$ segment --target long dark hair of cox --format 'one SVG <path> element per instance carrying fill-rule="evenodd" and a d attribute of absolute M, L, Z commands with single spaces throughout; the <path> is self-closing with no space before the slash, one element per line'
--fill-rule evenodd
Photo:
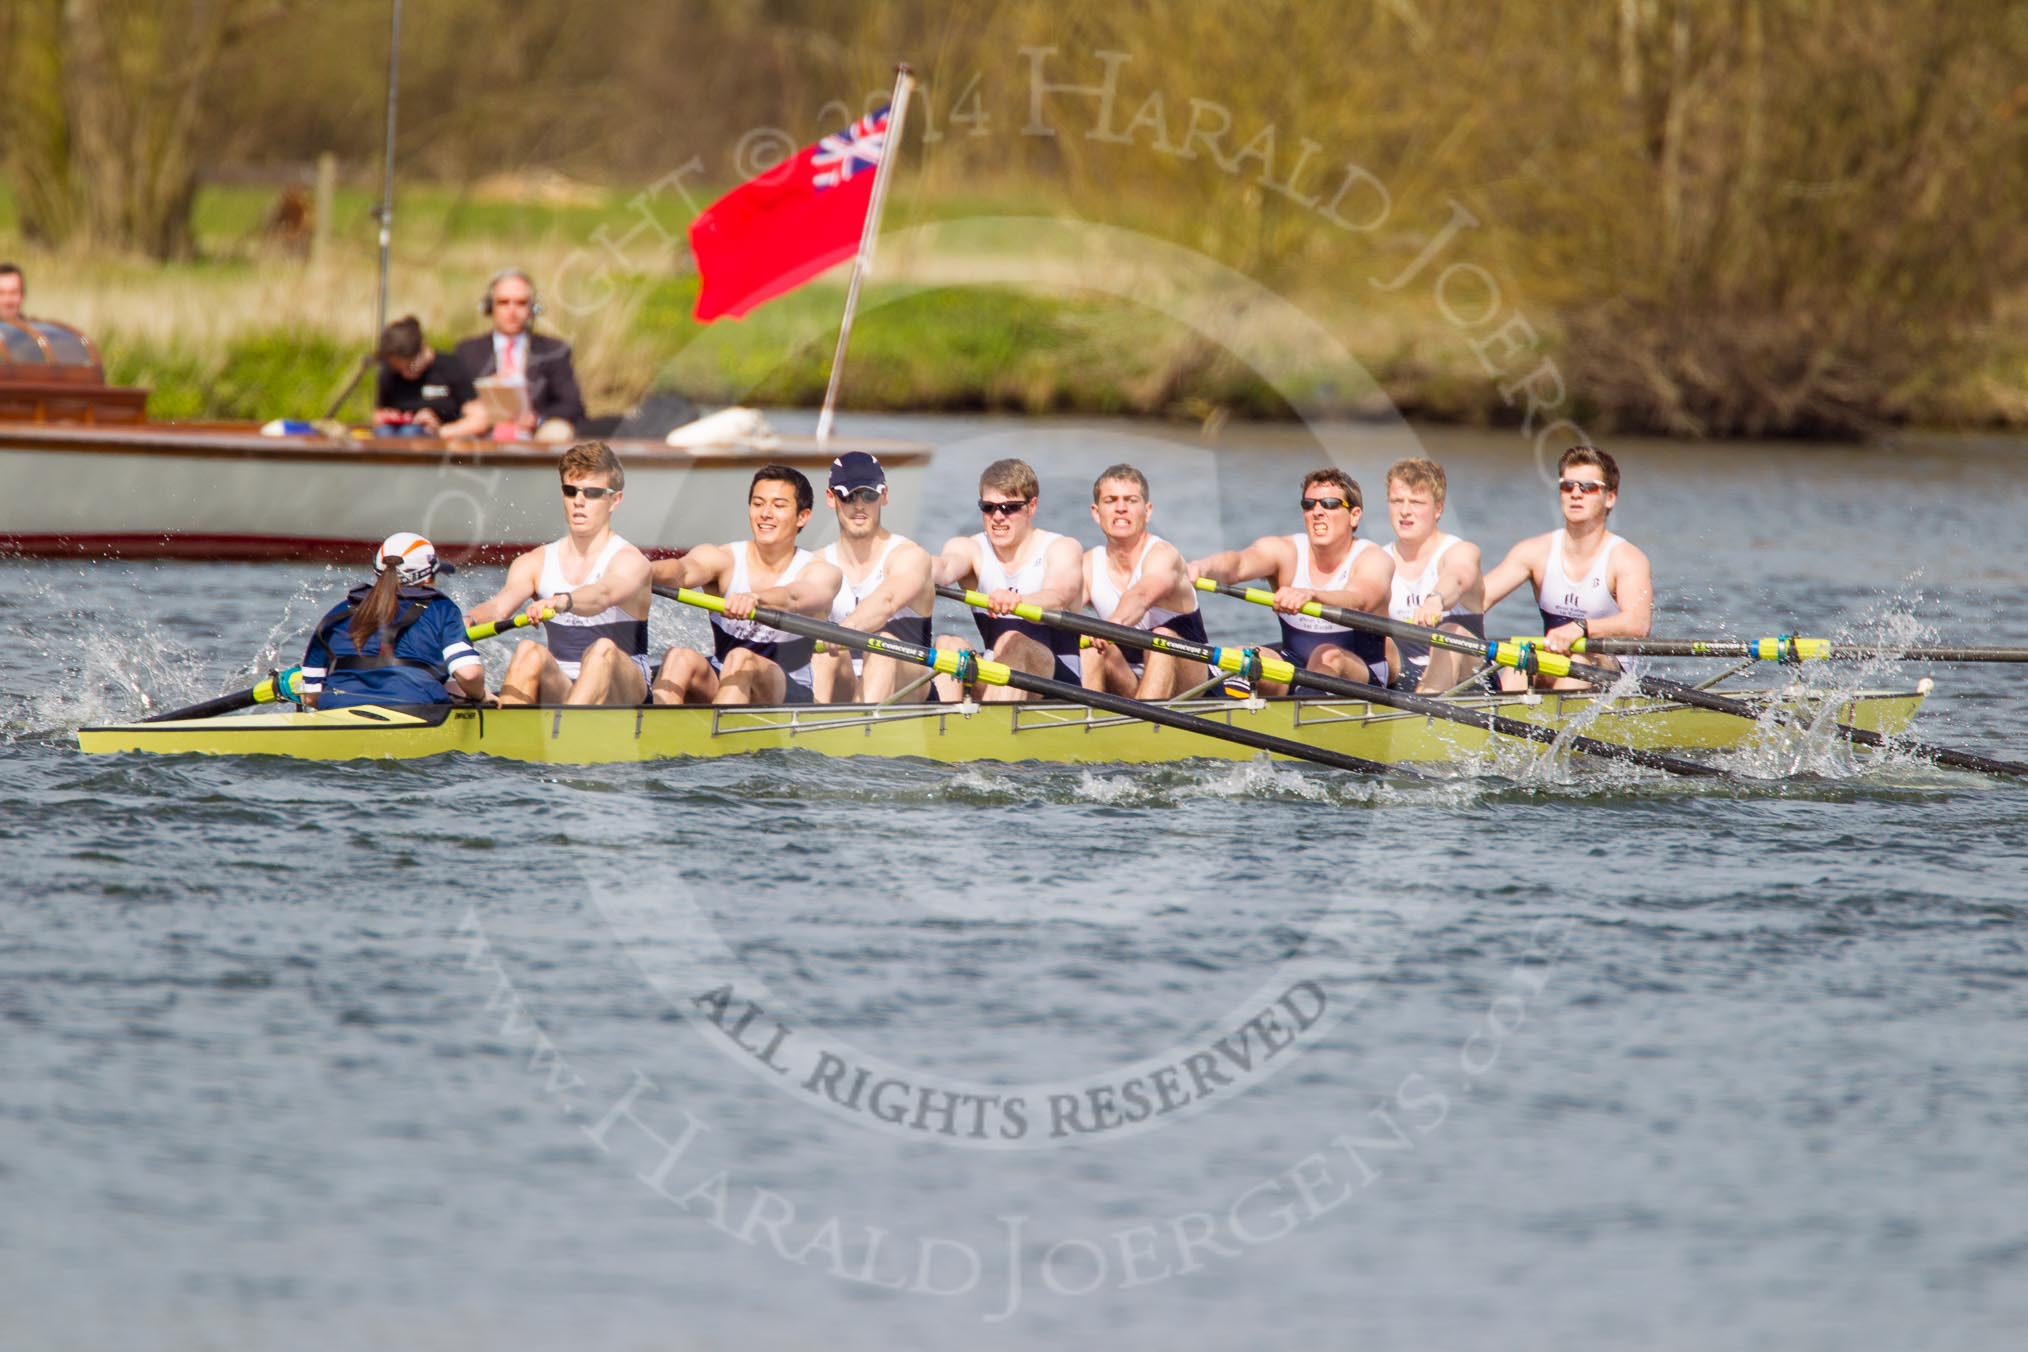
<path fill-rule="evenodd" d="M 387 554 L 381 559 L 382 571 L 369 595 L 355 608 L 347 628 L 355 650 L 364 655 L 368 638 L 377 633 L 384 634 L 394 618 L 399 600 L 401 557 Z"/>

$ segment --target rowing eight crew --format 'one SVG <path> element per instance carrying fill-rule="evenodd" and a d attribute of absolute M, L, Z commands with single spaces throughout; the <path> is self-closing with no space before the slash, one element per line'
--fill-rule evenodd
<path fill-rule="evenodd" d="M 1646 637 L 1653 605 L 1647 557 L 1607 527 L 1620 485 L 1616 462 L 1597 447 L 1573 446 L 1557 462 L 1562 527 L 1519 543 L 1483 575 L 1477 546 L 1440 530 L 1447 486 L 1441 465 L 1424 458 L 1401 460 L 1386 475 L 1392 543 L 1381 548 L 1357 536 L 1364 508 L 1358 484 L 1335 467 L 1305 475 L 1301 485 L 1302 530 L 1190 561 L 1149 529 L 1154 507 L 1147 477 L 1130 465 L 1109 466 L 1094 483 L 1091 512 L 1106 542 L 1086 552 L 1069 537 L 1036 528 L 1039 481 L 1021 460 L 992 463 L 979 479 L 980 532 L 950 539 L 936 556 L 882 524 L 889 489 L 877 459 L 857 451 L 834 460 L 827 486 L 840 540 L 814 553 L 796 543 L 815 511 L 812 485 L 797 469 L 774 464 L 756 472 L 748 494 L 749 538 L 652 563 L 611 528 L 624 492 L 624 468 L 605 444 L 576 445 L 559 462 L 567 531 L 560 539 L 516 558 L 500 591 L 466 615 L 468 623 L 546 622 L 548 643 L 522 642 L 498 692 L 500 704 L 785 704 L 884 700 L 911 693 L 893 657 L 817 651 L 813 641 L 758 623 L 757 606 L 798 613 L 926 646 L 937 586 L 964 585 L 988 598 L 975 622 L 991 658 L 1021 671 L 1144 699 L 1164 699 L 1207 682 L 1202 664 L 1096 641 L 1081 654 L 1076 635 L 1016 617 L 1018 605 L 1075 612 L 1087 605 L 1110 622 L 1203 643 L 1195 581 L 1270 582 L 1282 631 L 1277 654 L 1302 667 L 1347 679 L 1441 693 L 1469 679 L 1466 655 L 1345 628 L 1301 613 L 1312 601 L 1483 639 L 1485 610 L 1525 584 L 1533 585 L 1548 650 L 1563 653 L 1580 637 Z M 416 681 L 387 675 L 398 660 L 408 628 L 436 609 L 416 599 L 390 615 L 378 589 L 368 633 L 352 635 L 365 589 L 325 617 L 304 666 L 330 667 L 337 648 L 375 677 L 332 673 L 354 700 L 415 695 Z M 653 587 L 708 589 L 725 597 L 724 613 L 712 615 L 712 654 L 674 647 L 654 666 L 646 628 Z M 430 661 L 469 686 L 475 654 L 446 643 Z M 438 567 L 428 551 L 429 573 L 399 572 L 402 587 L 426 586 Z M 981 699 L 1022 699 L 1021 693 L 1000 685 L 968 692 Z M 939 676 L 935 698 L 957 698 L 954 680 Z M 1509 670 L 1500 676 L 1515 689 L 1527 678 Z"/>

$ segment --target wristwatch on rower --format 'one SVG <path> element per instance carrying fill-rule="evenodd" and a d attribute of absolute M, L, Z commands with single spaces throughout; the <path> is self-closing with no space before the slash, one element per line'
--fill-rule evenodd
<path fill-rule="evenodd" d="M 565 591 L 553 595 L 552 600 L 560 599 L 565 603 L 560 607 L 552 607 L 560 609 L 564 613 L 574 613 L 574 605 L 573 592 Z"/>

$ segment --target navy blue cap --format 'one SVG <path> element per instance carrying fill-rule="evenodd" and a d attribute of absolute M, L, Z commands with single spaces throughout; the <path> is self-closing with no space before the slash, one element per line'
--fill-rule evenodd
<path fill-rule="evenodd" d="M 830 469 L 828 482 L 830 491 L 842 498 L 859 488 L 877 488 L 886 486 L 885 473 L 877 458 L 866 452 L 850 451 L 834 459 Z"/>

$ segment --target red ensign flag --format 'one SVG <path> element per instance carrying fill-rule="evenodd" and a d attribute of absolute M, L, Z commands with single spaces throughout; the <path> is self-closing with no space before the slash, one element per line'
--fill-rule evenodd
<path fill-rule="evenodd" d="M 733 190 L 703 211 L 690 226 L 690 240 L 702 281 L 693 317 L 704 323 L 726 314 L 738 317 L 855 254 L 859 244 L 887 134 L 889 110 L 884 107 Z"/>

